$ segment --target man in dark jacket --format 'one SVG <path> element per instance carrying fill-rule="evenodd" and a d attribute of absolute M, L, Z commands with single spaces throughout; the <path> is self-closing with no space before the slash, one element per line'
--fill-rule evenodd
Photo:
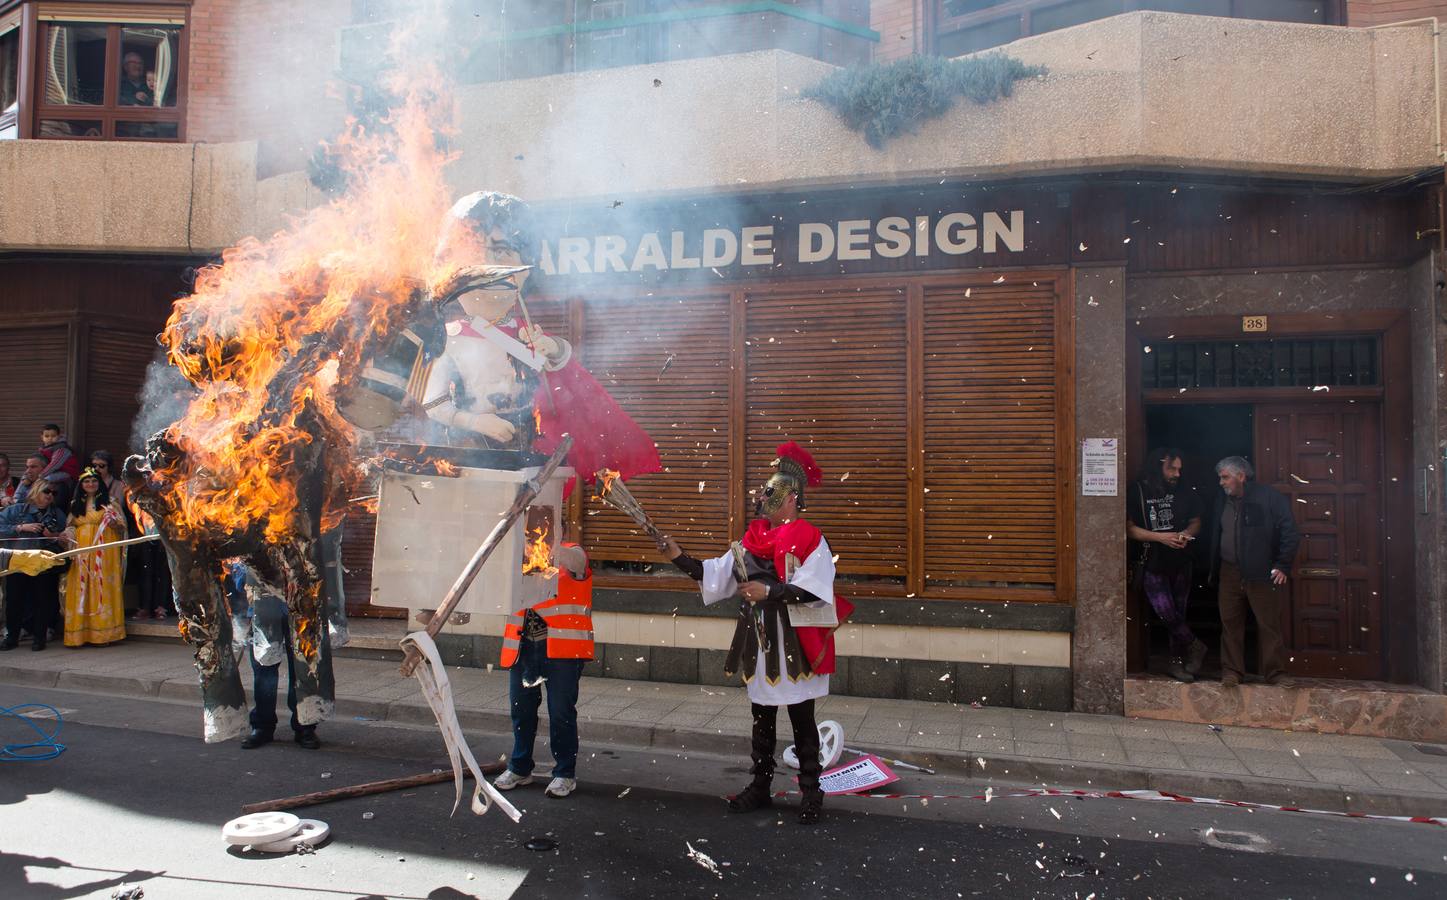
<path fill-rule="evenodd" d="M 1301 540 L 1288 499 L 1272 488 L 1251 480 L 1255 471 L 1246 459 L 1234 455 L 1217 463 L 1216 470 L 1223 493 L 1216 503 L 1216 524 L 1211 533 L 1211 561 L 1219 586 L 1218 596 L 1223 629 L 1221 647 L 1223 687 L 1238 686 L 1244 673 L 1244 640 L 1247 605 L 1256 619 L 1259 633 L 1260 671 L 1266 683 L 1276 683 L 1285 670 L 1285 650 L 1281 632 L 1282 602 L 1289 595 L 1284 588 Z"/>

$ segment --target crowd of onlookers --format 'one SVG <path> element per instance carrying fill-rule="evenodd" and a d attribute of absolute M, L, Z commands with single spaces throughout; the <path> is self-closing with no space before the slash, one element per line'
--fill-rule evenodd
<path fill-rule="evenodd" d="M 149 515 L 130 502 L 111 453 L 98 449 L 85 456 L 77 455 L 57 424 L 47 424 L 42 427 L 40 447 L 26 458 L 20 474 L 12 474 L 12 459 L 0 452 L 0 549 L 44 549 L 58 554 L 70 552 L 63 566 L 35 574 L 14 571 L 0 579 L 0 601 L 4 606 L 5 633 L 0 650 L 12 650 L 27 636 L 33 650 L 44 650 L 49 641 L 60 635 L 65 646 L 104 645 L 124 639 L 128 586 L 135 590 L 137 618 L 164 618 L 175 613 L 169 573 L 163 550 L 153 541 L 124 547 L 102 546 L 156 532 Z"/>

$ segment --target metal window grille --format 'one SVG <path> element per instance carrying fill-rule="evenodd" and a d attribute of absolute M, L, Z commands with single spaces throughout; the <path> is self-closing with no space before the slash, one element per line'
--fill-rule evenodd
<path fill-rule="evenodd" d="M 1163 340 L 1147 342 L 1140 348 L 1143 389 L 1255 388 L 1333 386 L 1376 386 L 1380 384 L 1380 346 L 1376 337 L 1192 341 Z"/>

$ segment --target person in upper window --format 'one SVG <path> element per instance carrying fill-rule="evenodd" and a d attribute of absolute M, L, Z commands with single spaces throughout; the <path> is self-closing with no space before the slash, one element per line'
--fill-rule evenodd
<path fill-rule="evenodd" d="M 124 54 L 118 96 L 120 105 L 129 106 L 148 106 L 153 104 L 154 92 L 148 85 L 146 78 L 145 64 L 141 55 L 133 50 Z"/>

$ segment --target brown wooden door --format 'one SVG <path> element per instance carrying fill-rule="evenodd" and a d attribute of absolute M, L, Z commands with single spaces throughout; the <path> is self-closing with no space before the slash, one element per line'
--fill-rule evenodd
<path fill-rule="evenodd" d="M 1256 459 L 1258 480 L 1277 489 L 1290 499 L 1302 540 L 1289 581 L 1290 597 L 1281 622 L 1288 651 L 1288 671 L 1298 675 L 1371 679 L 1383 677 L 1382 510 L 1380 409 L 1375 402 L 1350 403 L 1269 404 L 1258 406 L 1256 418 Z"/>

